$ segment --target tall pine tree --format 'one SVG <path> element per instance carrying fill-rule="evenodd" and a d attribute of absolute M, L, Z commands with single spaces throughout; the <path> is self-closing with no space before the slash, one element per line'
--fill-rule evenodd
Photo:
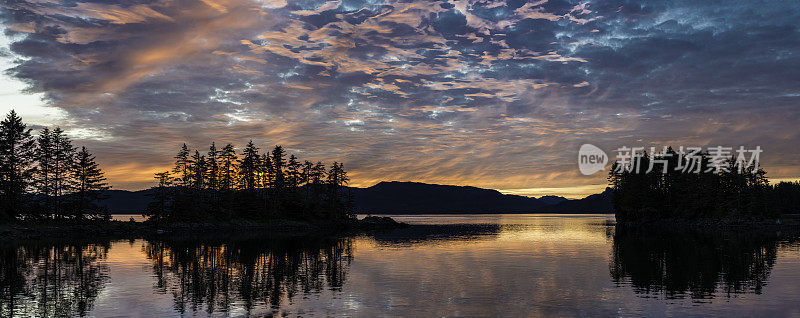
<path fill-rule="evenodd" d="M 41 130 L 37 139 L 35 151 L 36 169 L 34 174 L 33 185 L 43 204 L 40 208 L 44 213 L 49 214 L 52 212 L 52 201 L 54 197 L 53 170 L 53 155 L 54 149 L 52 131 L 46 127 Z"/>
<path fill-rule="evenodd" d="M 207 154 L 206 167 L 207 165 L 206 177 L 209 190 L 210 189 L 217 191 L 220 189 L 220 185 L 219 178 L 220 180 L 219 158 L 221 152 L 216 148 L 215 143 L 212 143 Z"/>
<path fill-rule="evenodd" d="M 189 185 L 191 180 L 190 161 L 190 153 L 188 148 L 186 144 L 184 143 L 176 156 L 174 157 L 175 161 L 175 165 L 172 171 L 175 175 L 176 180 L 179 186 L 185 187 Z"/>
<path fill-rule="evenodd" d="M 17 218 L 22 213 L 25 203 L 25 192 L 30 183 L 34 169 L 33 166 L 35 140 L 30 131 L 13 109 L 0 124 L 0 220 Z"/>
<path fill-rule="evenodd" d="M 285 187 L 286 183 L 286 178 L 284 168 L 286 164 L 285 156 L 285 152 L 282 147 L 278 145 L 272 151 L 272 163 L 274 171 L 274 188 L 279 192 Z"/>
<path fill-rule="evenodd" d="M 236 165 L 236 160 L 237 156 L 233 144 L 228 144 L 224 146 L 220 155 L 220 159 L 221 163 L 220 168 L 220 188 L 223 192 L 227 192 L 233 190 L 235 186 Z"/>
<path fill-rule="evenodd" d="M 257 188 L 259 179 L 258 177 L 260 165 L 260 157 L 257 148 L 251 139 L 243 151 L 243 156 L 239 163 L 239 179 L 243 190 L 252 191 Z"/>
<path fill-rule="evenodd" d="M 286 172 L 288 184 L 289 187 L 294 188 L 298 187 L 302 178 L 300 170 L 301 166 L 294 154 L 290 155 L 290 156 L 286 166 L 287 170 Z"/>
<path fill-rule="evenodd" d="M 70 140 L 60 128 L 56 127 L 52 132 L 52 152 L 51 156 L 52 164 L 52 198 L 50 205 L 54 217 L 65 217 L 67 212 L 65 196 L 71 192 L 71 186 L 70 182 L 71 172 L 74 162 L 75 149 Z"/>
<path fill-rule="evenodd" d="M 75 192 L 71 195 L 73 212 L 72 215 L 75 219 L 95 218 L 110 219 L 109 211 L 98 205 L 97 202 L 104 198 L 102 191 L 110 189 L 107 183 L 103 172 L 100 168 L 93 155 L 87 151 L 85 147 L 81 147 L 81 150 L 75 155 L 75 162 L 72 169 L 72 188 Z"/>
<path fill-rule="evenodd" d="M 155 174 L 155 178 L 159 183 L 151 189 L 156 190 L 150 195 L 153 200 L 147 205 L 144 216 L 149 217 L 149 219 L 157 222 L 163 219 L 166 219 L 172 216 L 173 193 L 172 190 L 172 178 L 169 171 L 164 171 Z"/>

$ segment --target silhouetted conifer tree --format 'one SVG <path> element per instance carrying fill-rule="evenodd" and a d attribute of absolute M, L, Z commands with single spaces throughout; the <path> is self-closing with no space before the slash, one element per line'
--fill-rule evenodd
<path fill-rule="evenodd" d="M 173 196 L 172 213 L 172 217 L 176 219 L 183 220 L 191 218 L 197 214 L 193 209 L 195 203 L 192 196 L 188 193 L 192 182 L 192 173 L 190 153 L 188 146 L 184 143 L 175 157 L 175 165 L 173 169 L 174 180 L 176 188 Z"/>
<path fill-rule="evenodd" d="M 296 188 L 299 186 L 301 178 L 300 167 L 301 169 L 301 164 L 298 162 L 296 157 L 292 154 L 289 159 L 286 165 L 286 174 L 288 182 L 288 187 L 292 188 Z"/>
<path fill-rule="evenodd" d="M 306 204 L 306 209 L 310 209 L 311 200 L 312 182 L 312 178 L 314 170 L 314 164 L 310 161 L 306 160 L 303 164 L 301 170 L 301 182 L 303 186 L 303 197 Z"/>
<path fill-rule="evenodd" d="M 260 161 L 261 165 L 260 172 L 260 183 L 262 188 L 261 195 L 261 199 L 263 203 L 263 207 L 266 211 L 270 209 L 270 203 L 273 207 L 278 205 L 275 201 L 276 196 L 270 194 L 271 187 L 274 185 L 274 176 L 275 174 L 271 159 L 267 151 L 267 153 L 262 154 Z M 274 212 L 274 210 L 270 212 Z"/>
<path fill-rule="evenodd" d="M 330 216 L 335 218 L 350 217 L 349 213 L 352 199 L 350 198 L 349 193 L 343 193 L 344 188 L 349 183 L 349 178 L 344 169 L 343 164 L 339 164 L 338 162 L 334 162 L 327 176 L 327 182 L 329 189 L 328 199 L 330 200 L 332 209 Z"/>
<path fill-rule="evenodd" d="M 286 183 L 286 179 L 284 170 L 286 163 L 285 156 L 285 152 L 281 146 L 276 146 L 272 151 L 272 163 L 275 175 L 274 180 L 274 188 L 279 192 L 285 187 Z"/>
<path fill-rule="evenodd" d="M 157 222 L 163 219 L 171 217 L 172 205 L 172 197 L 173 185 L 169 170 L 155 174 L 155 178 L 158 182 L 158 184 L 152 188 L 154 190 L 151 196 L 152 200 L 148 205 L 143 216 L 149 217 L 149 219 Z"/>
<path fill-rule="evenodd" d="M 317 162 L 314 166 L 312 170 L 311 177 L 312 201 L 316 209 L 318 209 L 318 206 L 322 204 L 322 200 L 325 189 L 325 180 L 326 170 L 325 165 L 321 162 Z"/>
<path fill-rule="evenodd" d="M 189 162 L 190 174 L 190 186 L 194 189 L 199 191 L 206 188 L 206 182 L 207 170 L 206 161 L 205 157 L 201 155 L 199 151 L 195 150 L 194 154 L 191 158 Z"/>
<path fill-rule="evenodd" d="M 219 160 L 220 152 L 212 141 L 212 145 L 211 145 L 207 154 L 206 165 L 207 169 L 206 173 L 206 177 L 208 185 L 208 188 L 217 191 L 220 189 L 220 183 L 219 181 L 220 177 Z"/>
<path fill-rule="evenodd" d="M 74 189 L 72 196 L 72 205 L 73 211 L 72 216 L 77 219 L 90 218 L 95 218 L 110 219 L 110 215 L 108 210 L 98 205 L 97 202 L 104 198 L 102 191 L 110 189 L 107 183 L 103 172 L 95 161 L 95 157 L 87 151 L 85 147 L 81 147 L 81 150 L 76 154 L 75 161 L 72 170 L 72 189 Z"/>
<path fill-rule="evenodd" d="M 776 202 L 776 205 L 780 213 L 785 214 L 797 213 L 800 212 L 800 182 L 780 182 L 774 186 L 774 193 L 773 197 Z"/>
<path fill-rule="evenodd" d="M 260 172 L 260 156 L 257 150 L 259 150 L 251 140 L 247 145 L 243 151 L 243 155 L 239 162 L 238 170 L 239 172 L 239 179 L 243 190 L 251 191 L 251 192 L 257 188 L 259 179 L 258 176 Z"/>
<path fill-rule="evenodd" d="M 66 217 L 66 206 L 65 197 L 71 190 L 71 172 L 74 162 L 75 149 L 70 140 L 61 128 L 57 127 L 52 131 L 52 154 L 51 158 L 52 162 L 52 186 L 53 184 L 51 199 L 49 204 L 52 209 L 51 214 L 57 218 Z"/>
<path fill-rule="evenodd" d="M 228 144 L 222 148 L 220 155 L 220 191 L 219 195 L 221 199 L 220 209 L 225 218 L 229 219 L 233 217 L 233 212 L 232 208 L 233 200 L 233 192 L 236 185 L 236 163 L 237 157 L 234 146 L 232 144 Z"/>
<path fill-rule="evenodd" d="M 175 180 L 177 181 L 177 185 L 184 187 L 189 186 L 191 182 L 190 157 L 190 152 L 186 144 L 184 143 L 176 156 L 174 157 L 175 161 L 175 165 L 172 172 L 175 174 Z"/>
<path fill-rule="evenodd" d="M 6 220 L 15 218 L 21 215 L 26 204 L 25 197 L 26 191 L 30 183 L 34 169 L 33 164 L 35 159 L 34 154 L 35 139 L 31 136 L 31 132 L 13 109 L 0 123 L 0 220 Z"/>
<path fill-rule="evenodd" d="M 36 140 L 35 156 L 36 164 L 36 168 L 34 173 L 33 184 L 37 195 L 41 198 L 38 200 L 45 204 L 37 209 L 48 214 L 52 212 L 52 198 L 54 198 L 54 191 L 53 172 L 54 168 L 53 157 L 54 149 L 52 132 L 49 128 L 45 127 L 40 132 Z"/>
<path fill-rule="evenodd" d="M 206 164 L 206 172 L 207 188 L 210 190 L 208 194 L 209 206 L 210 204 L 209 210 L 215 215 L 220 214 L 222 202 L 220 194 L 221 186 L 220 179 L 221 175 L 220 164 L 220 158 L 221 152 L 216 148 L 215 143 L 212 143 L 207 154 Z"/>
<path fill-rule="evenodd" d="M 220 155 L 221 166 L 220 167 L 220 189 L 224 191 L 230 191 L 234 189 L 235 184 L 236 166 L 235 168 L 236 160 L 236 154 L 233 145 L 227 144 L 223 149 Z"/>

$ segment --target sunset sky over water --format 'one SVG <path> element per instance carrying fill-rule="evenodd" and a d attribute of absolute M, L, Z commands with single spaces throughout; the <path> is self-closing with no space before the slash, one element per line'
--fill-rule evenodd
<path fill-rule="evenodd" d="M 153 173 L 169 169 L 181 142 L 205 151 L 212 141 L 243 146 L 251 139 L 264 150 L 280 143 L 303 160 L 344 162 L 355 187 L 393 180 L 478 186 L 523 195 L 557 194 L 575 198 L 602 191 L 607 174 L 581 175 L 577 166 L 577 150 L 584 142 L 596 145 L 613 157 L 616 147 L 703 146 L 762 147 L 761 164 L 772 179 L 800 178 L 800 23 L 800 7 L 796 1 L 465 1 L 340 1 L 158 0 L 112 1 L 4 0 L 0 9 L 0 113 L 15 109 L 33 129 L 59 125 L 77 142 L 94 152 L 115 189 L 144 189 L 154 184 Z"/>

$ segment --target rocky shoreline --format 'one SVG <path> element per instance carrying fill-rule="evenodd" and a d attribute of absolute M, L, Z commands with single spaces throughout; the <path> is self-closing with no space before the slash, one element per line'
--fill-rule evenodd
<path fill-rule="evenodd" d="M 177 222 L 165 224 L 158 224 L 150 222 L 102 221 L 71 222 L 67 221 L 41 223 L 16 223 L 0 225 L 0 242 L 55 239 L 62 240 L 109 239 L 129 239 L 171 237 L 175 236 L 200 239 L 209 237 L 230 236 L 265 236 L 286 238 L 308 236 L 345 236 L 407 227 L 407 224 L 398 222 L 388 217 L 371 216 L 360 220 L 316 221 L 292 220 L 272 220 L 264 222 L 242 221 L 224 223 L 198 222 Z"/>

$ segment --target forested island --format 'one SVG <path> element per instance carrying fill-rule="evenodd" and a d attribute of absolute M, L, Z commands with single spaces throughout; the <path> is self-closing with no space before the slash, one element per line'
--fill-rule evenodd
<path fill-rule="evenodd" d="M 300 219 L 331 220 L 355 218 L 352 199 L 345 185 L 350 181 L 342 163 L 334 162 L 328 170 L 322 162 L 301 161 L 294 155 L 287 155 L 282 146 L 275 146 L 270 153 L 261 153 L 251 140 L 245 147 L 241 155 L 237 155 L 234 146 L 229 144 L 219 149 L 212 143 L 205 155 L 196 150 L 190 150 L 184 143 L 175 157 L 175 165 L 172 171 L 164 171 L 156 174 L 157 183 L 153 197 L 144 214 L 153 222 L 210 220 L 217 221 L 240 219 L 252 220 L 273 219 Z"/>
<path fill-rule="evenodd" d="M 614 192 L 613 201 L 617 222 L 626 223 L 656 222 L 667 224 L 666 220 L 696 221 L 721 220 L 729 221 L 780 222 L 781 215 L 800 213 L 800 182 L 782 182 L 772 185 L 768 181 L 764 169 L 739 165 L 734 157 L 724 158 L 715 158 L 707 152 L 698 152 L 691 161 L 685 153 L 669 148 L 662 154 L 642 154 L 633 157 L 628 166 L 622 168 L 617 162 L 612 165 L 608 179 Z M 688 164 L 691 171 L 685 171 Z"/>
<path fill-rule="evenodd" d="M 169 227 L 175 225 L 202 224 L 206 227 L 237 224 L 283 224 L 288 221 L 296 226 L 302 222 L 325 226 L 356 225 L 365 223 L 356 219 L 351 196 L 346 186 L 349 180 L 343 164 L 335 162 L 329 167 L 321 162 L 301 161 L 294 155 L 287 155 L 282 146 L 276 146 L 269 152 L 261 153 L 251 140 L 239 154 L 233 145 L 228 144 L 218 149 L 213 142 L 207 151 L 191 150 L 184 143 L 175 157 L 175 164 L 173 170 L 155 173 L 157 184 L 153 189 L 153 198 L 143 213 L 148 219 L 143 226 Z M 84 147 L 77 149 L 61 128 L 44 128 L 35 136 L 18 115 L 12 110 L 0 123 L 0 223 L 10 223 L 34 226 L 45 224 L 75 224 L 101 227 L 111 224 L 109 210 L 98 203 L 103 200 L 103 192 L 110 189 L 102 170 L 91 153 Z M 371 218 L 366 221 L 370 226 L 395 224 L 386 218 Z M 136 231 L 127 225 L 126 232 Z"/>

